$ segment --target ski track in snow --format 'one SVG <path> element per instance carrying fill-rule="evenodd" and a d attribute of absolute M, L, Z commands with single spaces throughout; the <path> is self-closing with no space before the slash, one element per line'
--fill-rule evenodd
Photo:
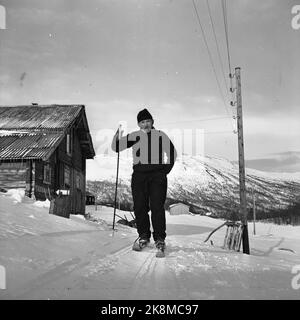
<path fill-rule="evenodd" d="M 83 271 L 85 276 L 89 277 L 93 275 L 100 275 L 114 270 L 115 267 L 122 257 L 124 255 L 129 254 L 127 253 L 131 251 L 131 244 L 130 246 L 126 246 L 126 247 L 116 251 L 100 259 L 96 257 L 95 261 L 91 261 L 88 266 L 85 267 Z"/>
<path fill-rule="evenodd" d="M 148 253 L 146 257 L 139 268 L 132 282 L 132 286 L 131 287 L 129 296 L 134 298 L 135 297 L 140 296 L 141 292 L 144 291 L 143 285 L 144 287 L 146 283 L 147 285 L 149 281 L 152 277 L 152 272 L 154 271 L 155 265 L 154 255 L 152 253 Z"/>
<path fill-rule="evenodd" d="M 112 233 L 110 227 L 112 209 L 103 207 L 98 213 L 104 223 L 97 224 L 74 217 L 74 220 L 48 215 L 44 208 L 33 209 L 32 204 L 27 204 L 22 207 L 8 201 L 6 196 L 0 207 L 1 221 L 0 219 L 1 247 L 0 263 L 8 267 L 8 290 L 0 292 L 0 299 L 163 299 L 229 299 L 300 298 L 296 291 L 291 288 L 292 266 L 299 264 L 300 243 L 296 228 L 273 226 L 257 223 L 258 236 L 251 236 L 250 230 L 251 256 L 245 255 L 240 252 L 229 251 L 221 248 L 224 238 L 224 229 L 215 233 L 213 237 L 215 246 L 203 242 L 210 230 L 220 224 L 219 220 L 197 216 L 167 216 L 167 230 L 169 225 L 172 231 L 166 240 L 166 258 L 155 258 L 156 251 L 153 242 L 141 252 L 132 251 L 132 243 L 136 236 L 136 230 L 124 225 L 117 225 L 118 232 Z M 188 226 L 198 226 L 197 232 Z M 21 213 L 18 208 L 23 208 Z"/>

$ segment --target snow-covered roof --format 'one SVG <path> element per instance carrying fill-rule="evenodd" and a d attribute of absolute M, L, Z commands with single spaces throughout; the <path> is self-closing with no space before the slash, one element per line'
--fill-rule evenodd
<path fill-rule="evenodd" d="M 83 107 L 82 105 L 25 105 L 21 106 L 0 106 L 0 129 L 6 130 L 10 130 L 17 129 L 15 130 L 26 129 L 30 130 L 35 129 L 39 129 L 58 130 L 67 128 L 74 120 L 79 114 Z"/>
<path fill-rule="evenodd" d="M 23 159 L 41 159 L 45 160 L 49 158 L 52 153 L 60 143 L 64 137 L 64 132 L 52 132 L 48 133 L 40 132 L 22 132 L 18 133 L 14 132 L 11 134 L 2 134 L 0 129 L 0 160 Z"/>
<path fill-rule="evenodd" d="M 84 105 L 54 105 L 34 105 L 12 106 L 0 106 L 0 160 L 13 159 L 43 159 L 48 157 L 54 151 L 53 147 L 60 143 L 63 137 L 72 126 L 76 125 L 80 133 L 79 137 L 81 147 L 86 158 L 91 159 L 95 156 L 95 152 L 93 146 L 86 117 Z"/>

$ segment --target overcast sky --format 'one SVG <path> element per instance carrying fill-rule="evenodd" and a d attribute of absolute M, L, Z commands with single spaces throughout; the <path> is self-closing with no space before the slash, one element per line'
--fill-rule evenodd
<path fill-rule="evenodd" d="M 146 106 L 155 119 L 155 127 L 166 131 L 176 129 L 204 129 L 204 153 L 237 161 L 237 135 L 232 132 L 236 125 L 234 120 L 228 117 L 234 114 L 235 109 L 229 106 L 230 96 L 225 87 L 209 17 L 206 0 L 195 1 L 215 66 L 226 104 L 224 105 L 197 19 L 192 0 L 9 0 L 0 2 L 6 9 L 6 30 L 0 30 L 0 105 L 64 103 L 84 104 L 96 152 L 101 152 L 100 133 L 104 130 L 116 130 L 119 121 L 126 121 L 130 129 L 137 129 L 136 118 L 137 112 Z M 300 96 L 300 30 L 294 30 L 291 25 L 293 6 L 300 1 L 278 0 L 237 0 L 227 2 L 230 54 L 232 67 L 241 67 L 244 127 L 245 157 L 249 166 L 266 171 L 300 171 L 300 110 L 299 106 Z M 228 75 L 228 66 L 221 0 L 210 0 L 209 2 L 225 74 Z M 200 119 L 221 117 L 217 120 L 195 121 Z"/>

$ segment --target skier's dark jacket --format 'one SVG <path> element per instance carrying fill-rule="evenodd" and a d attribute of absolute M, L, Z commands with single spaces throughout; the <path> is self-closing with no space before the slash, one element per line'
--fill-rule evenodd
<path fill-rule="evenodd" d="M 166 134 L 160 130 L 156 130 L 153 126 L 150 132 L 146 133 L 141 130 L 132 132 L 118 139 L 118 130 L 116 133 L 111 144 L 112 150 L 116 152 L 125 150 L 126 149 L 132 147 L 133 163 L 133 170 L 137 172 L 147 172 L 160 171 L 168 174 L 172 169 L 177 157 L 177 152 L 172 142 Z M 164 159 L 165 153 L 168 159 L 165 163 Z"/>

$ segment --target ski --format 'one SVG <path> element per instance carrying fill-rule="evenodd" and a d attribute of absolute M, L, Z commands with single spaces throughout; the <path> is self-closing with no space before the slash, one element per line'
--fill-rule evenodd
<path fill-rule="evenodd" d="M 165 257 L 165 253 L 163 248 L 157 248 L 156 256 L 157 258 L 161 258 Z"/>
<path fill-rule="evenodd" d="M 139 241 L 135 241 L 132 247 L 132 250 L 137 251 L 141 251 L 148 246 L 149 242 L 150 241 L 145 241 L 141 242 Z"/>
<path fill-rule="evenodd" d="M 165 242 L 163 241 L 156 241 L 156 247 L 157 251 L 156 253 L 156 257 L 159 258 L 165 257 Z"/>
<path fill-rule="evenodd" d="M 132 250 L 137 251 L 141 251 L 147 247 L 148 247 L 149 243 L 151 242 L 143 239 L 144 240 L 141 240 L 138 239 L 133 243 Z M 156 257 L 159 258 L 165 257 L 165 244 L 163 243 L 161 243 L 156 245 Z"/>

